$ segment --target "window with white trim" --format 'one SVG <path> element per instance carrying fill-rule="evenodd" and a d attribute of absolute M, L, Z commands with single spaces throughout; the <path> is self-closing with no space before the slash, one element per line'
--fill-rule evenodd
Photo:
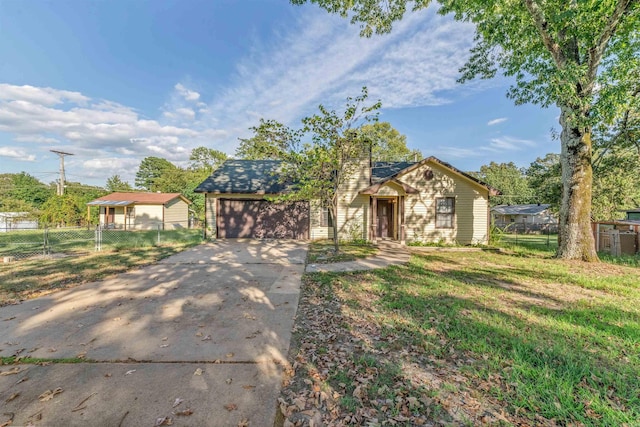
<path fill-rule="evenodd" d="M 455 220 L 455 197 L 445 197 L 441 198 L 436 198 L 436 228 L 454 228 Z"/>

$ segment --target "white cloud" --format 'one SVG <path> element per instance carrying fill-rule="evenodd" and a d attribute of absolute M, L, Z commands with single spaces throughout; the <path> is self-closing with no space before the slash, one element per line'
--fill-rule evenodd
<path fill-rule="evenodd" d="M 491 139 L 490 145 L 480 147 L 480 149 L 487 151 L 495 152 L 508 151 L 516 151 L 521 150 L 527 147 L 535 147 L 536 143 L 533 141 L 524 139 L 520 139 L 507 136 L 496 138 Z"/>
<path fill-rule="evenodd" d="M 26 150 L 21 149 L 12 147 L 0 147 L 0 157 L 6 157 L 11 158 L 22 161 L 26 161 L 31 162 L 35 161 L 36 156 L 32 154 L 28 154 Z"/>
<path fill-rule="evenodd" d="M 32 152 L 48 150 L 52 144 L 76 154 L 70 163 L 83 169 L 83 175 L 108 177 L 109 168 L 121 168 L 113 171 L 130 180 L 141 159 L 148 155 L 161 156 L 177 164 L 185 164 L 192 148 L 203 145 L 232 154 L 238 143 L 238 137 L 245 137 L 260 118 L 275 119 L 291 125 L 299 125 L 299 118 L 315 111 L 320 103 L 332 108 L 341 108 L 347 96 L 357 96 L 365 84 L 369 89 L 371 103 L 381 98 L 384 108 L 398 108 L 445 104 L 452 101 L 452 90 L 476 91 L 473 85 L 458 86 L 456 80 L 460 66 L 464 63 L 473 40 L 473 26 L 437 15 L 434 9 L 409 14 L 387 35 L 367 39 L 359 37 L 359 28 L 342 19 L 312 8 L 302 8 L 304 14 L 292 22 L 275 29 L 271 40 L 257 40 L 253 49 L 239 62 L 227 85 L 208 96 L 195 90 L 189 80 L 176 83 L 169 91 L 157 117 L 144 117 L 135 108 L 107 100 L 94 99 L 79 92 L 42 87 L 0 84 L 0 132 L 6 132 Z M 478 155 L 460 149 L 458 156 Z"/>
<path fill-rule="evenodd" d="M 200 98 L 200 94 L 197 92 L 186 88 L 183 84 L 179 83 L 177 83 L 174 87 L 174 88 L 181 97 L 188 101 L 196 101 Z"/>
<path fill-rule="evenodd" d="M 497 118 L 489 121 L 487 122 L 487 126 L 493 126 L 504 122 L 508 120 L 506 117 L 500 117 L 502 118 Z"/>

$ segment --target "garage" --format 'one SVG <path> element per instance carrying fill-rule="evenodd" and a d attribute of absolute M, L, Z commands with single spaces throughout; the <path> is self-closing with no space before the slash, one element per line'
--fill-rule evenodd
<path fill-rule="evenodd" d="M 248 200 L 219 198 L 218 202 L 216 220 L 218 238 L 298 239 L 309 239 L 310 212 L 309 203 L 303 201 L 283 203 L 275 203 L 264 200 Z"/>

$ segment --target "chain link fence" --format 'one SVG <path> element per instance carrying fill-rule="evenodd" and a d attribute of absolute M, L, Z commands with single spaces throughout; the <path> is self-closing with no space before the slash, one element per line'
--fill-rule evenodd
<path fill-rule="evenodd" d="M 0 233 L 0 259 L 4 262 L 9 262 L 15 260 L 42 257 L 59 257 L 84 255 L 95 251 L 110 250 L 122 250 L 166 244 L 177 243 L 196 243 L 203 240 L 204 234 L 202 228 L 175 228 L 171 223 L 155 223 L 142 230 L 129 230 L 104 228 L 99 226 L 32 229 L 13 229 L 9 231 Z"/>

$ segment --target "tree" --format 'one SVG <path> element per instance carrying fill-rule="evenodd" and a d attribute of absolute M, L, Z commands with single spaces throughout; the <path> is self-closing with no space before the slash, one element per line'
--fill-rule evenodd
<path fill-rule="evenodd" d="M 79 207 L 80 203 L 77 196 L 70 194 L 66 194 L 61 196 L 55 195 L 49 198 L 42 207 L 42 212 L 40 216 L 40 222 L 46 225 L 63 226 L 76 225 L 80 224 L 84 217 L 83 212 Z"/>
<path fill-rule="evenodd" d="M 381 105 L 379 101 L 370 105 L 365 105 L 369 92 L 364 87 L 360 96 L 347 98 L 345 111 L 341 113 L 319 106 L 319 112 L 302 120 L 304 133 L 311 135 L 311 142 L 299 145 L 299 138 L 292 138 L 284 155 L 283 179 L 295 183 L 292 192 L 282 197 L 286 199 L 309 200 L 318 200 L 322 208 L 327 208 L 332 219 L 338 217 L 339 194 L 355 171 L 359 168 L 363 159 L 368 162 L 370 143 L 361 133 L 361 126 L 377 119 L 377 113 Z M 338 226 L 333 226 L 333 237 L 335 252 L 339 252 Z"/>
<path fill-rule="evenodd" d="M 406 144 L 406 136 L 402 134 L 388 122 L 376 122 L 363 125 L 360 130 L 362 137 L 369 140 L 372 146 L 372 159 L 375 161 L 417 161 L 423 158 L 422 153 L 416 149 L 410 150 Z"/>
<path fill-rule="evenodd" d="M 609 122 L 619 115 L 619 109 L 632 103 L 633 91 L 640 69 L 638 28 L 640 24 L 640 2 L 635 0 L 581 1 L 551 0 L 524 0 L 520 1 L 496 0 L 440 0 L 442 14 L 453 13 L 456 20 L 469 21 L 476 25 L 476 41 L 469 60 L 462 70 L 462 82 L 478 77 L 493 78 L 499 69 L 507 76 L 515 77 L 515 83 L 507 93 L 518 104 L 533 102 L 546 107 L 554 104 L 560 109 L 562 182 L 563 188 L 559 222 L 560 226 L 558 256 L 567 259 L 598 261 L 590 225 L 592 176 L 592 127 L 600 121 Z M 331 12 L 352 17 L 352 22 L 361 22 L 363 35 L 370 36 L 374 30 L 379 33 L 391 31 L 392 22 L 402 19 L 409 0 L 310 0 Z M 414 10 L 426 7 L 430 0 L 411 2 Z M 307 0 L 291 0 L 298 5 Z"/>
<path fill-rule="evenodd" d="M 506 204 L 527 204 L 533 202 L 533 194 L 529 185 L 528 180 L 523 169 L 517 167 L 513 162 L 505 163 L 499 163 L 491 162 L 490 164 L 481 166 L 479 173 L 475 173 L 474 175 L 491 186 L 500 190 L 502 194 L 491 198 L 491 202 L 492 206 Z"/>
<path fill-rule="evenodd" d="M 300 135 L 300 131 L 291 128 L 275 120 L 270 120 L 260 119 L 259 125 L 249 128 L 253 133 L 253 136 L 245 139 L 239 138 L 240 144 L 236 150 L 236 157 L 249 160 L 265 160 L 270 159 L 277 160 L 285 157 L 293 142 L 299 140 Z"/>
<path fill-rule="evenodd" d="M 3 198 L 19 200 L 28 204 L 33 208 L 38 209 L 54 194 L 52 188 L 43 183 L 36 178 L 25 172 L 21 172 L 16 174 L 2 174 L 0 182 L 2 186 L 1 191 Z"/>
<path fill-rule="evenodd" d="M 635 150 L 625 149 L 609 150 L 606 155 L 600 157 L 600 161 L 594 169 L 595 173 L 594 178 L 592 206 L 592 214 L 594 221 L 610 220 L 622 217 L 620 210 L 640 207 L 640 186 L 637 179 L 640 175 L 640 157 Z"/>
<path fill-rule="evenodd" d="M 148 190 L 149 191 L 163 191 L 159 188 L 158 184 L 161 179 L 166 180 L 167 174 L 174 172 L 178 168 L 166 159 L 151 156 L 143 159 L 136 174 L 135 183 L 136 187 Z"/>
<path fill-rule="evenodd" d="M 106 182 L 106 189 L 110 192 L 129 192 L 134 190 L 129 183 L 121 179 L 119 175 L 116 174 L 108 178 Z"/>
<path fill-rule="evenodd" d="M 229 157 L 224 153 L 217 150 L 201 146 L 192 150 L 189 158 L 190 162 L 189 167 L 190 169 L 204 171 L 206 174 L 205 178 L 224 162 Z"/>
<path fill-rule="evenodd" d="M 538 158 L 532 162 L 526 172 L 529 183 L 533 193 L 533 200 L 537 203 L 541 203 L 550 204 L 552 210 L 557 211 L 559 208 L 562 195 L 561 167 L 560 162 L 560 155 L 556 153 L 548 153 L 542 158 Z"/>

